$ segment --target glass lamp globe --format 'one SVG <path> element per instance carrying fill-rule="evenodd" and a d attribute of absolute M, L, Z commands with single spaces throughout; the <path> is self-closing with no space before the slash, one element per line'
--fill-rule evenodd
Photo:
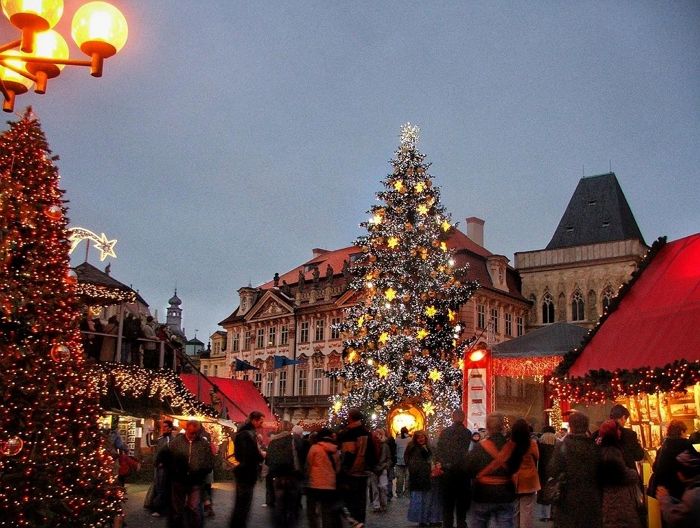
<path fill-rule="evenodd" d="M 33 85 L 33 81 L 21 75 L 10 68 L 0 65 L 0 76 L 7 89 L 17 94 L 24 94 Z M 19 69 L 24 69 L 25 63 L 20 60 L 10 60 L 6 60 L 7 63 Z M 21 56 L 19 52 L 12 50 L 6 51 L 2 53 L 5 55 Z"/>
<path fill-rule="evenodd" d="M 44 31 L 55 26 L 62 16 L 64 0 L 2 0 L 2 8 L 5 15 L 13 25 L 22 30 L 27 29 L 35 31 Z"/>
<path fill-rule="evenodd" d="M 52 30 L 36 33 L 36 39 L 34 49 L 30 56 L 58 59 L 64 60 L 69 58 L 69 48 L 64 38 L 57 32 Z M 62 64 L 27 63 L 26 67 L 29 72 L 35 74 L 40 71 L 45 72 L 48 78 L 56 77 L 65 66 Z"/>
<path fill-rule="evenodd" d="M 119 10 L 107 2 L 95 1 L 84 4 L 76 11 L 72 23 L 72 37 L 81 50 L 88 55 L 98 54 L 101 58 L 107 58 L 117 53 L 125 45 L 128 35 L 128 26 L 125 18 Z"/>

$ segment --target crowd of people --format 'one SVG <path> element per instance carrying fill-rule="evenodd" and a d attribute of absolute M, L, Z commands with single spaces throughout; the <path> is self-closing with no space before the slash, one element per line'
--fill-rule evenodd
<path fill-rule="evenodd" d="M 441 526 L 445 528 L 531 528 L 537 518 L 558 528 L 640 528 L 645 525 L 644 489 L 636 465 L 645 455 L 635 432 L 625 426 L 630 414 L 624 406 L 614 405 L 608 418 L 593 432 L 586 414 L 574 410 L 568 417 L 569 430 L 562 434 L 549 426 L 538 436 L 523 418 L 507 426 L 504 415 L 489 414 L 485 429 L 472 432 L 464 426 L 465 416 L 461 410 L 454 410 L 451 424 L 433 441 L 425 430 L 410 433 L 405 427 L 394 438 L 382 429 L 368 430 L 360 410 L 350 409 L 346 426 L 336 431 L 325 428 L 305 437 L 301 428 L 284 421 L 265 447 L 262 441 L 263 413 L 254 411 L 233 437 L 235 497 L 230 527 L 246 528 L 258 480 L 266 482 L 265 504 L 270 513 L 270 524 L 277 528 L 299 527 L 304 509 L 309 528 L 363 528 L 369 511 L 382 516 L 393 499 L 407 498 L 406 520 L 421 526 Z M 169 528 L 201 528 L 211 502 L 210 476 L 214 463 L 214 451 L 198 421 L 188 421 L 183 433 L 175 434 L 171 422 L 165 420 L 157 443 L 154 480 L 150 503 L 154 516 L 167 516 Z M 682 422 L 672 421 L 654 464 L 649 493 L 660 501 L 664 528 L 698 528 L 700 524 L 700 455 L 695 451 Z"/>

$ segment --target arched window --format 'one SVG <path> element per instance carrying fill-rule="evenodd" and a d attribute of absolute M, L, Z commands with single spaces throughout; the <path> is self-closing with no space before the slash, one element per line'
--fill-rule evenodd
<path fill-rule="evenodd" d="M 604 313 L 608 311 L 611 302 L 615 295 L 611 286 L 609 284 L 605 289 L 602 294 L 602 305 Z"/>
<path fill-rule="evenodd" d="M 546 293 L 543 298 L 542 305 L 542 324 L 548 324 L 553 323 L 555 319 L 555 306 L 554 301 L 550 293 Z"/>
<path fill-rule="evenodd" d="M 571 304 L 572 310 L 572 321 L 581 321 L 585 320 L 585 305 L 583 297 L 580 290 L 576 290 L 572 296 Z"/>

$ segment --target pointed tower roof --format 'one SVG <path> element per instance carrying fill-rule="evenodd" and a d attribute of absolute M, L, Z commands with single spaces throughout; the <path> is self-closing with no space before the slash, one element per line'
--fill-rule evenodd
<path fill-rule="evenodd" d="M 623 240 L 636 239 L 645 242 L 630 207 L 615 175 L 611 173 L 581 178 L 552 238 L 546 248 L 548 250 L 582 245 L 586 245 Z"/>

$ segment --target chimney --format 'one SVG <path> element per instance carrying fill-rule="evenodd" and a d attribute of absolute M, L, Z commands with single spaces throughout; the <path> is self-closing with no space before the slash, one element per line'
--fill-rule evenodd
<path fill-rule="evenodd" d="M 325 249 L 319 248 L 313 248 L 312 250 L 313 258 L 318 257 L 318 256 L 329 252 L 330 251 Z"/>
<path fill-rule="evenodd" d="M 474 242 L 480 246 L 484 248 L 484 230 L 483 228 L 485 221 L 477 217 L 467 217 L 466 220 L 467 232 L 467 236 Z"/>

